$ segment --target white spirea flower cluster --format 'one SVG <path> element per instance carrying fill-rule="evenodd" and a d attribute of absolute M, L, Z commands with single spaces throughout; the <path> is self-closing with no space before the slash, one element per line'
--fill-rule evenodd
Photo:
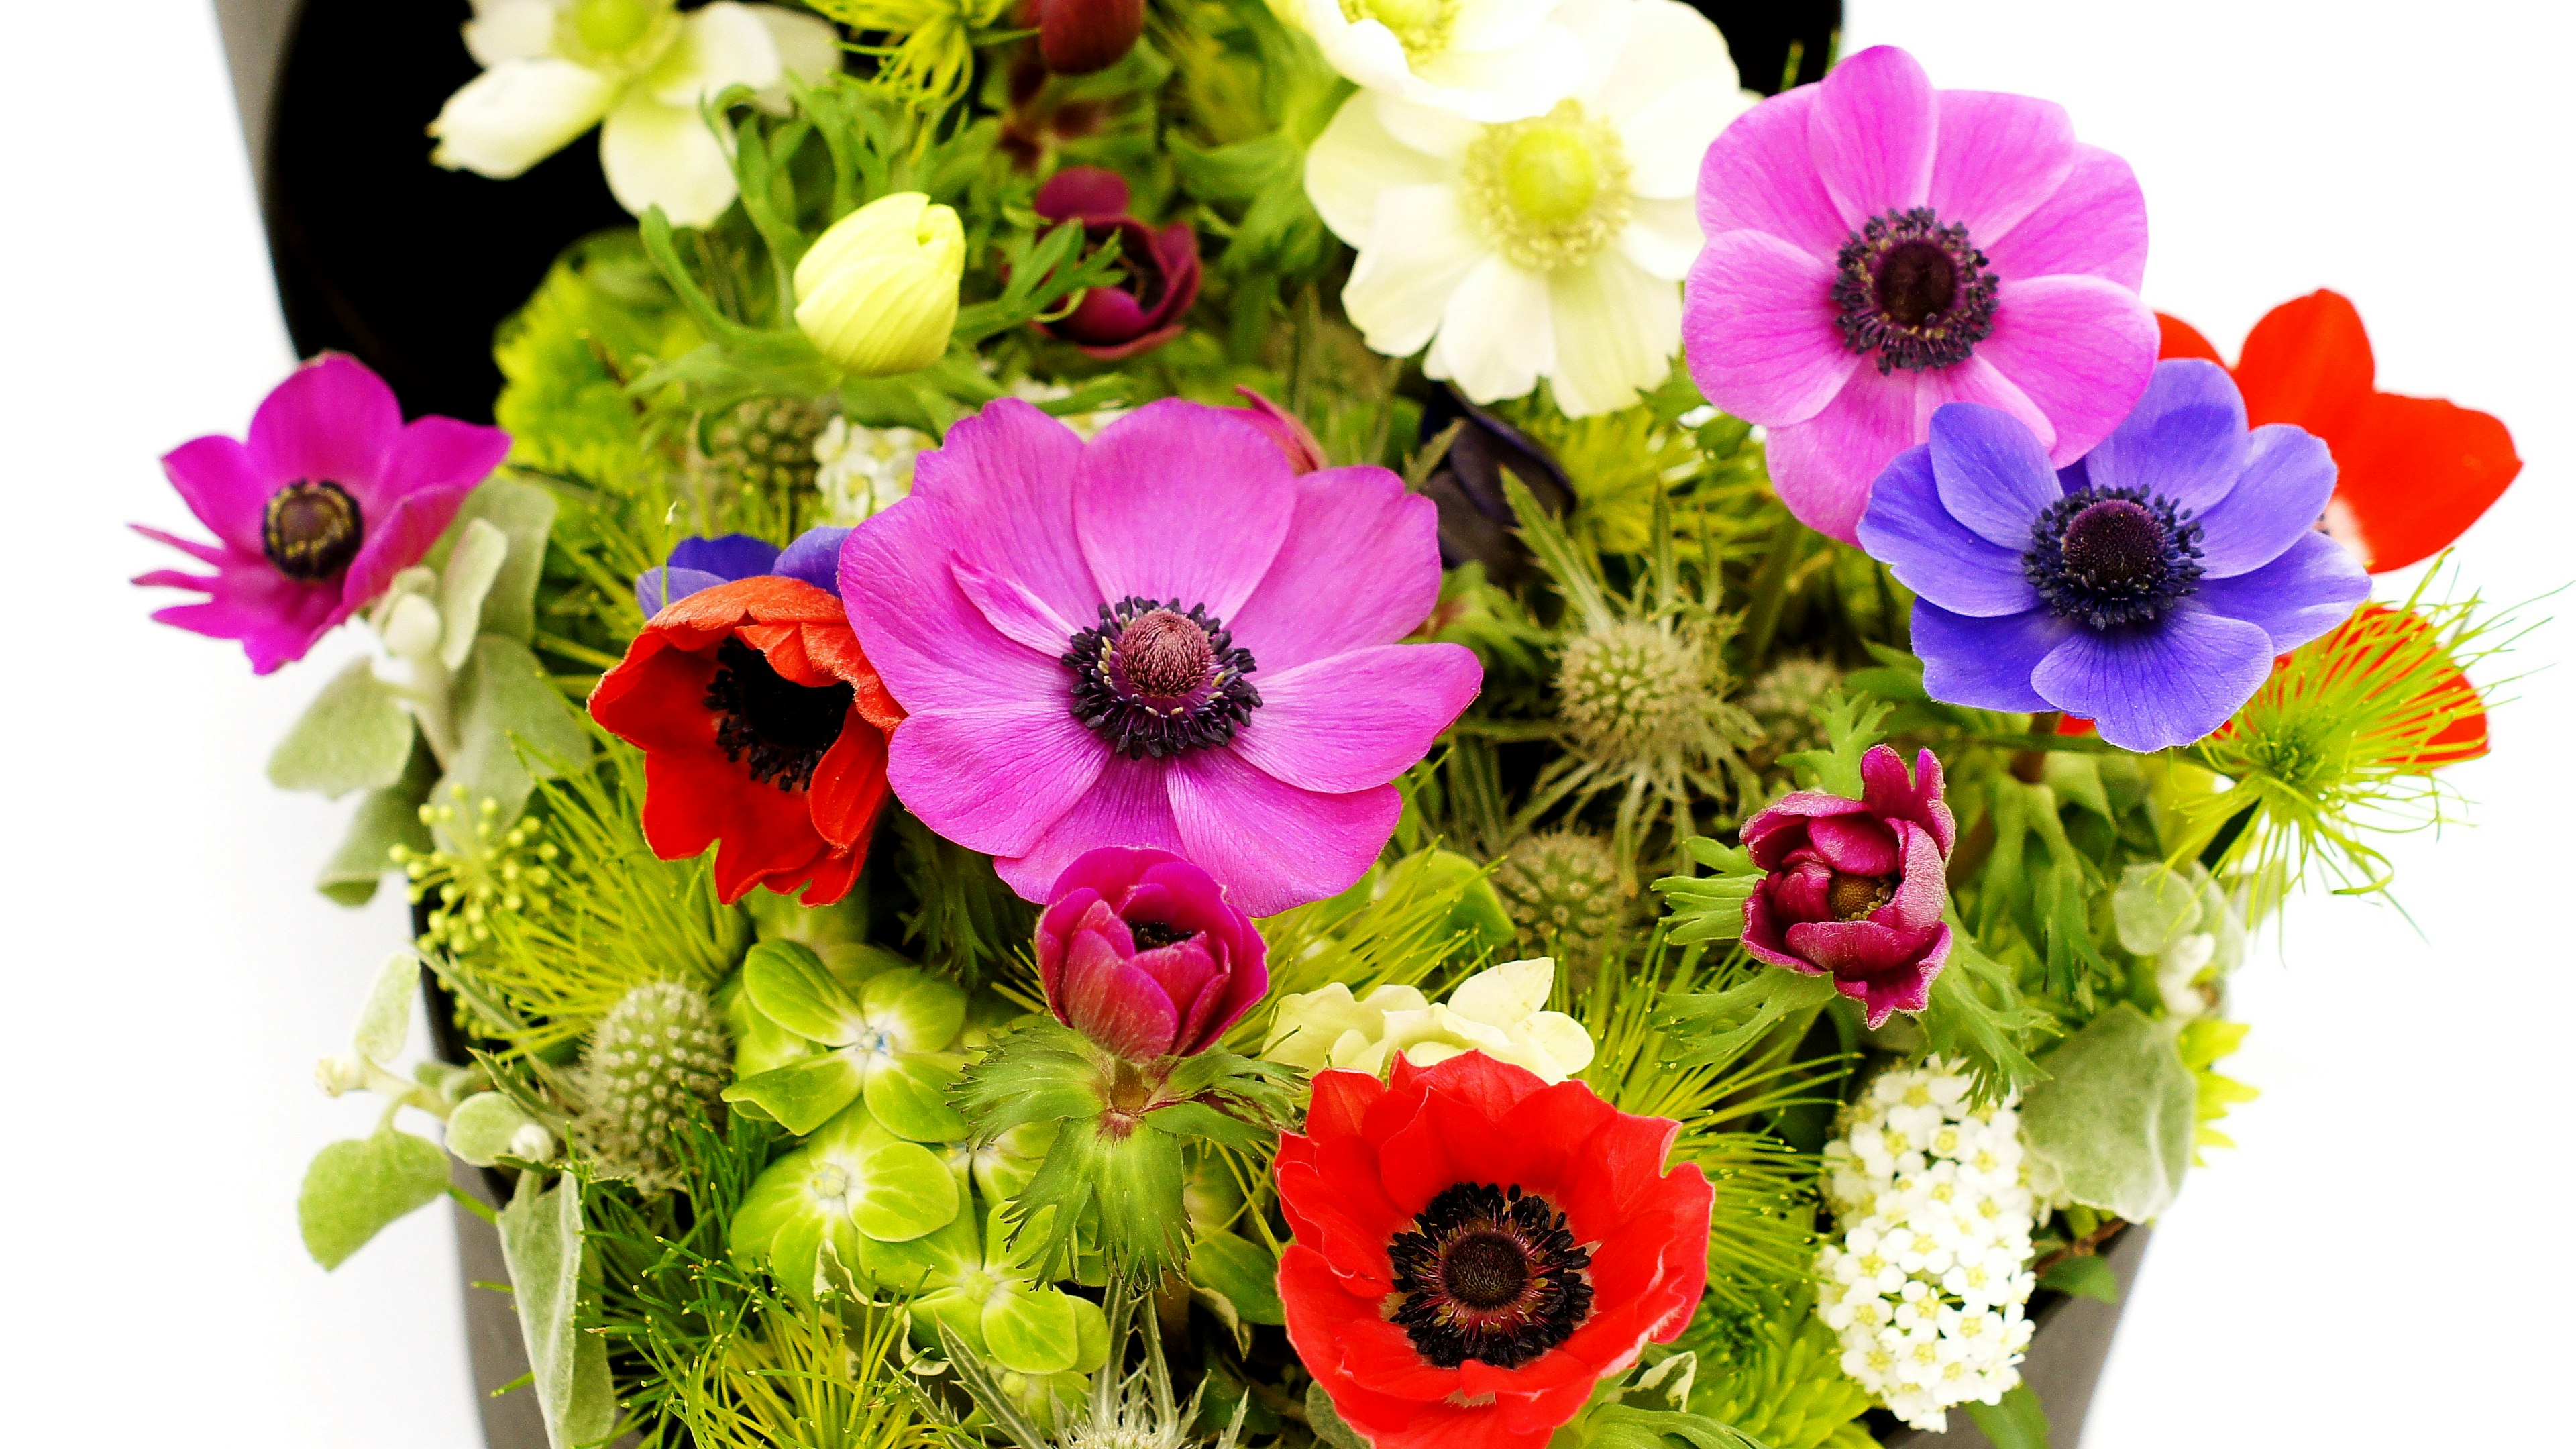
<path fill-rule="evenodd" d="M 822 498 L 827 523 L 852 527 L 910 495 L 917 456 L 937 441 L 923 432 L 900 426 L 879 428 L 851 425 L 844 417 L 831 417 L 813 444 L 816 486 Z"/>
<path fill-rule="evenodd" d="M 2017 1115 L 2009 1105 L 1970 1107 L 1968 1076 L 1936 1058 L 1922 1066 L 1881 1074 L 1847 1116 L 1845 1133 L 1824 1149 L 1827 1193 L 1843 1233 L 1820 1252 L 1818 1311 L 1841 1338 L 1841 1368 L 1901 1419 L 1920 1430 L 1945 1432 L 1947 1407 L 1972 1401 L 1993 1404 L 2019 1381 L 2018 1367 L 2033 1332 L 2024 1310 L 2036 1280 L 2029 1270 L 2035 1203 L 2025 1178 Z"/>

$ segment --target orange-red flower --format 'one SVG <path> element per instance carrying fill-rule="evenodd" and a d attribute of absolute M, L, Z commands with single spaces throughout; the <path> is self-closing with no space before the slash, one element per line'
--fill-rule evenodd
<path fill-rule="evenodd" d="M 2441 400 L 2395 395 L 2374 390 L 2375 362 L 2364 326 L 2350 300 L 2322 289 L 2272 309 L 2250 332 L 2232 374 L 2243 395 L 2250 424 L 2292 423 L 2325 440 L 2340 473 L 2326 517 L 2326 530 L 2355 552 L 2370 572 L 2389 572 L 2430 556 L 2456 540 L 2506 488 L 2522 467 L 2504 423 L 2492 416 Z M 2225 363 L 2208 340 L 2188 324 L 2160 313 L 2161 357 L 2195 357 Z"/>
<path fill-rule="evenodd" d="M 1538 1449 L 1582 1408 L 1601 1378 L 1632 1365 L 1646 1340 L 1669 1342 L 1685 1328 L 1704 1286 L 1712 1188 L 1695 1164 L 1664 1170 L 1678 1123 L 1619 1112 L 1577 1080 L 1549 1086 L 1533 1073 L 1471 1051 L 1424 1070 L 1398 1056 L 1391 1087 L 1372 1074 L 1332 1069 L 1315 1075 L 1306 1135 L 1285 1134 L 1275 1161 L 1280 1199 L 1294 1238 L 1280 1260 L 1279 1283 L 1291 1345 L 1345 1420 L 1377 1449 Z"/>
<path fill-rule="evenodd" d="M 758 884 L 786 894 L 803 887 L 807 905 L 829 904 L 847 894 L 865 859 L 870 833 L 887 796 L 886 734 L 905 717 L 862 652 L 837 595 L 797 579 L 763 574 L 701 590 L 661 608 L 591 695 L 589 711 L 603 727 L 646 752 L 647 794 L 642 820 L 648 844 L 662 859 L 684 859 L 719 844 L 713 875 L 722 900 L 734 902 Z"/>

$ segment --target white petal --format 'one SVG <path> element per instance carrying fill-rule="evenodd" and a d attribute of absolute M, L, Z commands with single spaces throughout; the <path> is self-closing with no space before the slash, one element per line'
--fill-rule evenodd
<path fill-rule="evenodd" d="M 437 164 L 500 179 L 514 177 L 556 151 L 600 120 L 613 92 L 610 83 L 595 72 L 558 58 L 507 61 L 484 72 L 452 95 L 428 130 L 439 141 L 431 157 Z"/>
<path fill-rule="evenodd" d="M 1550 377 L 1556 402 L 1570 418 L 1610 412 L 1634 403 L 1638 392 L 1662 382 L 1680 345 L 1681 297 L 1677 283 L 1650 275 L 1613 250 L 1584 266 L 1555 273 L 1549 279 L 1556 330 L 1556 365 Z"/>
<path fill-rule="evenodd" d="M 646 83 L 655 99 L 669 106 L 695 108 L 701 101 L 734 84 L 763 90 L 778 83 L 782 70 L 779 49 L 768 26 L 753 12 L 755 8 L 729 0 L 719 0 L 685 16 L 681 39 L 654 68 Z"/>
<path fill-rule="evenodd" d="M 1626 14 L 1618 24 L 1595 23 L 1582 28 L 1596 70 L 1578 94 L 1615 120 L 1625 120 L 1673 91 L 1692 86 L 1712 86 L 1732 94 L 1740 93 L 1740 80 L 1722 33 L 1701 13 L 1679 0 L 1624 0 Z"/>
<path fill-rule="evenodd" d="M 1366 88 L 1394 88 L 1408 83 L 1411 71 L 1401 43 L 1384 24 L 1371 20 L 1354 24 L 1343 11 L 1340 0 L 1309 0 L 1303 10 L 1308 29 L 1333 68 Z"/>
<path fill-rule="evenodd" d="M 1631 224 L 1617 240 L 1618 251 L 1652 275 L 1675 281 L 1684 280 L 1705 243 L 1692 198 L 1686 197 L 1635 202 Z"/>
<path fill-rule="evenodd" d="M 1555 6 L 1557 0 L 1463 0 L 1450 30 L 1451 46 L 1472 51 L 1507 48 L 1525 41 Z"/>
<path fill-rule="evenodd" d="M 756 5 L 748 7 L 768 30 L 784 74 L 810 85 L 841 69 L 843 53 L 833 26 L 819 17 L 773 5 Z"/>
<path fill-rule="evenodd" d="M 658 203 L 675 226 L 704 227 L 720 217 L 736 196 L 736 181 L 723 146 L 694 107 L 668 106 L 638 92 L 619 105 L 608 117 L 602 132 L 601 158 L 608 185 L 622 206 L 639 216 Z"/>
<path fill-rule="evenodd" d="M 1382 92 L 1374 94 L 1376 119 L 1387 135 L 1401 144 L 1444 161 L 1457 161 L 1484 131 L 1484 124 L 1449 111 Z"/>
<path fill-rule="evenodd" d="M 1415 77 L 1399 91 L 1409 100 L 1483 122 L 1500 122 L 1544 114 L 1579 85 L 1585 73 L 1585 39 L 1552 20 L 1536 28 L 1526 40 L 1501 50 L 1469 51 L 1454 46 L 1416 68 Z"/>
<path fill-rule="evenodd" d="M 1556 367 L 1557 351 L 1548 277 L 1519 268 L 1499 255 L 1489 255 L 1457 286 L 1442 316 L 1438 335 L 1423 365 L 1427 377 L 1451 379 L 1472 402 L 1487 403 L 1523 396 Z"/>
<path fill-rule="evenodd" d="M 1323 220 L 1344 241 L 1358 247 L 1372 232 L 1378 196 L 1390 187 L 1439 183 L 1447 179 L 1451 168 L 1393 138 L 1380 123 L 1380 109 L 1365 91 L 1348 98 L 1309 149 L 1306 167 L 1306 189 Z"/>
<path fill-rule="evenodd" d="M 1503 963 L 1474 974 L 1453 991 L 1448 1005 L 1464 1018 L 1500 1027 L 1515 1026 L 1545 1007 L 1553 986 L 1555 964 L 1552 958 L 1542 957 Z"/>
<path fill-rule="evenodd" d="M 530 59 L 551 54 L 559 7 L 550 0 L 478 0 L 476 15 L 462 26 L 465 44 L 475 60 L 488 69 L 512 60 Z"/>
<path fill-rule="evenodd" d="M 1393 187 L 1379 195 L 1374 222 L 1364 240 L 1343 297 L 1345 309 L 1372 349 L 1386 356 L 1408 356 L 1430 340 L 1459 285 L 1488 254 L 1484 243 L 1460 209 L 1454 190 L 1444 184 Z"/>

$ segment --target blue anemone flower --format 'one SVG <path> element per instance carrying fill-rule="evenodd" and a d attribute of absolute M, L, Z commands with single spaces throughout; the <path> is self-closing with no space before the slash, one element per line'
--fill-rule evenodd
<path fill-rule="evenodd" d="M 840 543 L 851 531 L 849 527 L 817 526 L 800 535 L 783 550 L 765 540 L 741 533 L 683 539 L 674 547 L 666 565 L 646 570 L 635 581 L 638 602 L 648 620 L 672 602 L 708 588 L 754 576 L 777 575 L 796 578 L 829 592 L 837 590 L 836 568 Z"/>
<path fill-rule="evenodd" d="M 2248 430 L 2244 403 L 2225 370 L 2202 360 L 2162 361 L 2135 409 L 2108 439 L 2064 470 L 2052 469 L 2043 445 L 2010 413 L 1978 403 L 1948 403 L 1933 413 L 1928 442 L 1899 455 L 1878 478 L 1857 532 L 1861 545 L 1915 593 L 1912 639 L 1933 698 L 1970 707 L 2033 713 L 2053 709 L 2094 720 L 2104 740 L 2140 752 L 2189 743 L 2217 728 L 2256 692 L 2279 656 L 2333 628 L 2369 592 L 2366 572 L 2316 525 L 2334 488 L 2335 464 L 2321 440 L 2289 424 Z"/>

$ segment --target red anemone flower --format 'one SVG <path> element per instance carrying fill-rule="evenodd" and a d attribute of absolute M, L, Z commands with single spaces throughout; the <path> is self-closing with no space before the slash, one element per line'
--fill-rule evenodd
<path fill-rule="evenodd" d="M 2293 423 L 2325 441 L 2340 471 L 2325 527 L 2374 573 L 2391 571 L 2431 556 L 2458 538 L 2501 494 L 2522 468 L 2509 433 L 2500 419 L 2444 401 L 2374 391 L 2375 364 L 2367 333 L 2350 300 L 2322 289 L 2274 308 L 2249 333 L 2232 374 L 2242 393 L 2250 424 Z M 2160 314 L 2161 357 L 2195 357 L 2225 363 L 2207 339 L 2185 322 Z"/>
<path fill-rule="evenodd" d="M 794 578 L 762 574 L 694 592 L 660 609 L 590 696 L 589 711 L 603 727 L 646 752 L 647 792 L 642 819 L 647 841 L 661 859 L 691 858 L 720 841 L 713 874 L 720 896 L 730 904 L 759 884 L 784 894 L 803 886 L 806 905 L 830 904 L 846 895 L 862 866 L 874 822 L 888 795 L 886 734 L 904 717 L 860 648 L 837 595 Z"/>
<path fill-rule="evenodd" d="M 1391 1087 L 1372 1074 L 1335 1070 L 1315 1075 L 1306 1135 L 1284 1134 L 1276 1161 L 1280 1201 L 1295 1238 L 1280 1260 L 1279 1281 L 1291 1343 L 1346 1421 L 1377 1449 L 1538 1449 L 1582 1408 L 1600 1379 L 1632 1365 L 1647 1339 L 1669 1343 L 1686 1327 L 1703 1289 L 1713 1189 L 1695 1164 L 1663 1169 L 1678 1123 L 1619 1112 L 1577 1080 L 1549 1086 L 1533 1073 L 1472 1051 L 1423 1069 L 1398 1056 Z"/>

